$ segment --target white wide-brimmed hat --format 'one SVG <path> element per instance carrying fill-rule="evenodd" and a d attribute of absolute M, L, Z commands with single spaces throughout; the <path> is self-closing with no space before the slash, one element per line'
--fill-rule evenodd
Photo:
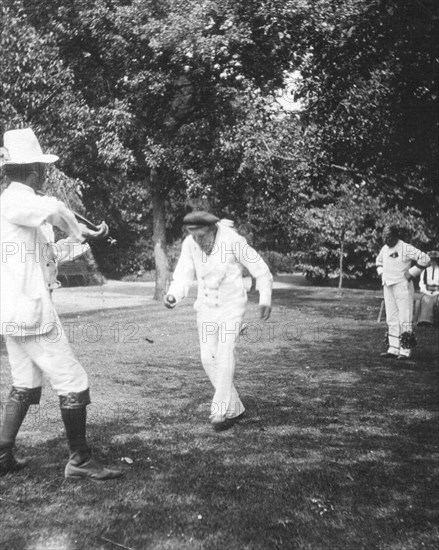
<path fill-rule="evenodd" d="M 1 164 L 21 164 L 44 163 L 52 163 L 58 160 L 58 156 L 51 154 L 43 154 L 41 147 L 36 136 L 31 128 L 25 128 L 6 131 L 4 135 L 4 144 L 0 161 Z"/>

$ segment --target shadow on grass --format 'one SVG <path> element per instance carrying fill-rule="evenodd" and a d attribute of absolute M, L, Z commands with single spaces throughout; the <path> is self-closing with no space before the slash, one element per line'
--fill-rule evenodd
<path fill-rule="evenodd" d="M 366 320 L 352 324 L 351 304 L 344 304 L 339 318 L 330 301 L 321 303 L 289 291 L 288 297 L 275 295 L 277 322 L 306 325 L 309 317 L 298 309 L 300 304 L 318 311 L 309 320 L 329 328 L 325 331 L 292 332 L 285 338 L 243 340 L 238 347 L 237 387 L 247 408 L 247 417 L 229 431 L 218 434 L 211 431 L 204 406 L 213 394 L 199 363 L 194 315 L 188 304 L 171 315 L 156 304 L 145 311 L 132 309 L 130 321 L 139 323 L 138 342 L 114 342 L 114 322 L 126 322 L 124 310 L 81 320 L 101 323 L 103 338 L 98 342 L 73 342 L 82 360 L 89 361 L 94 404 L 89 408 L 89 438 L 98 458 L 109 465 L 119 464 L 127 471 L 124 479 L 101 484 L 62 482 L 67 450 L 59 415 L 34 415 L 19 439 L 19 448 L 37 457 L 26 472 L 2 478 L 2 545 L 9 550 L 55 549 L 78 550 L 108 550 L 119 545 L 138 550 L 261 550 L 282 548 L 302 550 L 413 550 L 434 548 L 437 540 L 438 500 L 436 488 L 437 450 L 438 339 L 436 331 L 419 331 L 414 360 L 403 364 L 378 358 L 385 326 Z M 373 309 L 373 296 L 364 303 Z M 143 341 L 146 334 L 155 344 Z M 120 462 L 125 456 L 134 462 Z"/>
<path fill-rule="evenodd" d="M 54 548 L 53 541 L 64 541 L 60 548 L 111 548 L 112 542 L 136 549 L 187 548 L 219 549 L 225 545 L 232 549 L 247 548 L 377 549 L 394 547 L 403 548 L 432 547 L 438 504 L 434 473 L 437 465 L 437 420 L 434 381 L 436 377 L 431 365 L 420 363 L 416 369 L 396 370 L 391 366 L 375 363 L 358 371 L 350 368 L 341 376 L 335 364 L 326 365 L 325 371 L 312 376 L 299 367 L 293 372 L 289 367 L 289 392 L 271 399 L 242 394 L 249 415 L 231 430 L 220 434 L 212 432 L 203 413 L 195 411 L 192 404 L 178 411 L 130 414 L 112 422 L 90 422 L 89 437 L 99 459 L 108 464 L 120 463 L 126 471 L 125 479 L 103 484 L 62 482 L 62 470 L 66 457 L 65 438 L 56 437 L 34 446 L 32 453 L 37 457 L 27 473 L 2 479 L 2 493 L 9 513 L 21 512 L 16 519 L 16 534 L 3 542 L 9 550 L 39 547 Z M 271 371 L 261 382 L 267 383 L 274 378 Z M 119 462 L 122 457 L 131 458 L 132 465 Z M 280 370 L 275 378 L 282 380 L 285 373 Z"/>

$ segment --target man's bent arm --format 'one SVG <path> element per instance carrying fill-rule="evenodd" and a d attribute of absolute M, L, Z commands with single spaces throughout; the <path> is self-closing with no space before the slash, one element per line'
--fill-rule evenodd
<path fill-rule="evenodd" d="M 189 241 L 185 239 L 182 246 L 181 254 L 173 274 L 173 279 L 167 293 L 175 297 L 177 303 L 188 295 L 190 287 L 195 277 L 195 269 L 191 253 L 190 252 Z"/>

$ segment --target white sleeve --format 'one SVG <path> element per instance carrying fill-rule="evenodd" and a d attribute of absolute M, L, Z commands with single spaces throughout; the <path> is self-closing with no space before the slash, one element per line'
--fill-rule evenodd
<path fill-rule="evenodd" d="M 180 256 L 173 274 L 173 279 L 167 293 L 175 296 L 177 303 L 188 295 L 191 285 L 195 277 L 195 268 L 190 248 L 190 241 L 191 237 L 187 237 L 183 242 Z"/>
<path fill-rule="evenodd" d="M 58 205 L 57 211 L 47 217 L 47 221 L 53 225 L 54 225 L 66 233 L 71 239 L 81 243 L 85 241 L 78 223 L 74 215 L 61 201 L 57 201 Z"/>
<path fill-rule="evenodd" d="M 17 225 L 32 227 L 40 227 L 45 221 L 56 226 L 66 233 L 80 242 L 84 241 L 79 225 L 73 213 L 66 207 L 64 203 L 53 197 L 43 197 L 34 195 L 30 195 L 18 205 L 16 201 L 11 204 L 7 204 L 4 210 L 4 214 L 7 220 Z"/>
<path fill-rule="evenodd" d="M 249 245 L 244 237 L 240 236 L 234 247 L 236 259 L 242 265 L 247 268 L 250 273 L 256 280 L 256 287 L 259 292 L 259 305 L 271 306 L 271 302 L 273 279 L 272 275 L 267 265 L 257 251 Z"/>
<path fill-rule="evenodd" d="M 56 251 L 56 259 L 60 264 L 74 261 L 74 260 L 87 253 L 91 250 L 89 243 L 82 243 L 73 238 L 69 237 L 64 239 L 58 240 L 53 246 Z"/>
<path fill-rule="evenodd" d="M 411 246 L 410 248 L 410 252 L 409 256 L 412 260 L 416 261 L 416 265 L 415 265 L 409 269 L 409 272 L 412 277 L 418 276 L 422 271 L 422 270 L 426 268 L 430 261 L 430 257 L 425 253 L 416 248 Z"/>

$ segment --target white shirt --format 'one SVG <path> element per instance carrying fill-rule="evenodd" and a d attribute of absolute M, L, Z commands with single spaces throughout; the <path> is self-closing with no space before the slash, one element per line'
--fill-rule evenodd
<path fill-rule="evenodd" d="M 384 245 L 381 250 L 376 260 L 378 274 L 382 276 L 383 285 L 389 286 L 406 281 L 405 273 L 408 272 L 412 277 L 416 277 L 428 264 L 430 260 L 429 256 L 412 245 L 408 244 L 399 239 L 395 246 L 391 247 Z M 411 267 L 412 262 L 417 264 Z"/>
<path fill-rule="evenodd" d="M 256 280 L 256 287 L 259 291 L 259 305 L 271 305 L 272 282 L 273 278 L 267 265 L 256 251 L 247 243 L 246 239 L 230 228 L 218 223 L 215 240 L 211 254 L 207 255 L 194 240 L 192 236 L 188 236 L 183 242 L 180 258 L 179 258 L 168 293 L 174 296 L 178 302 L 186 296 L 195 277 L 198 281 L 198 295 L 194 308 L 198 309 L 203 306 L 210 307 L 218 307 L 231 302 L 237 305 L 245 305 L 247 298 L 247 293 L 242 275 L 244 266 Z"/>
<path fill-rule="evenodd" d="M 435 265 L 429 267 L 421 274 L 419 284 L 421 292 L 429 296 L 439 296 L 439 266 Z"/>
<path fill-rule="evenodd" d="M 56 315 L 49 292 L 60 284 L 56 281 L 56 262 L 69 252 L 69 246 L 83 241 L 80 228 L 72 212 L 60 201 L 53 197 L 45 197 L 37 196 L 32 188 L 18 182 L 12 182 L 0 197 L 0 235 L 1 243 L 0 266 L 0 319 L 1 333 L 16 336 L 30 334 L 43 334 L 51 330 L 56 319 Z M 63 240 L 61 246 L 54 244 L 54 234 L 52 224 L 69 234 L 69 238 Z"/>

